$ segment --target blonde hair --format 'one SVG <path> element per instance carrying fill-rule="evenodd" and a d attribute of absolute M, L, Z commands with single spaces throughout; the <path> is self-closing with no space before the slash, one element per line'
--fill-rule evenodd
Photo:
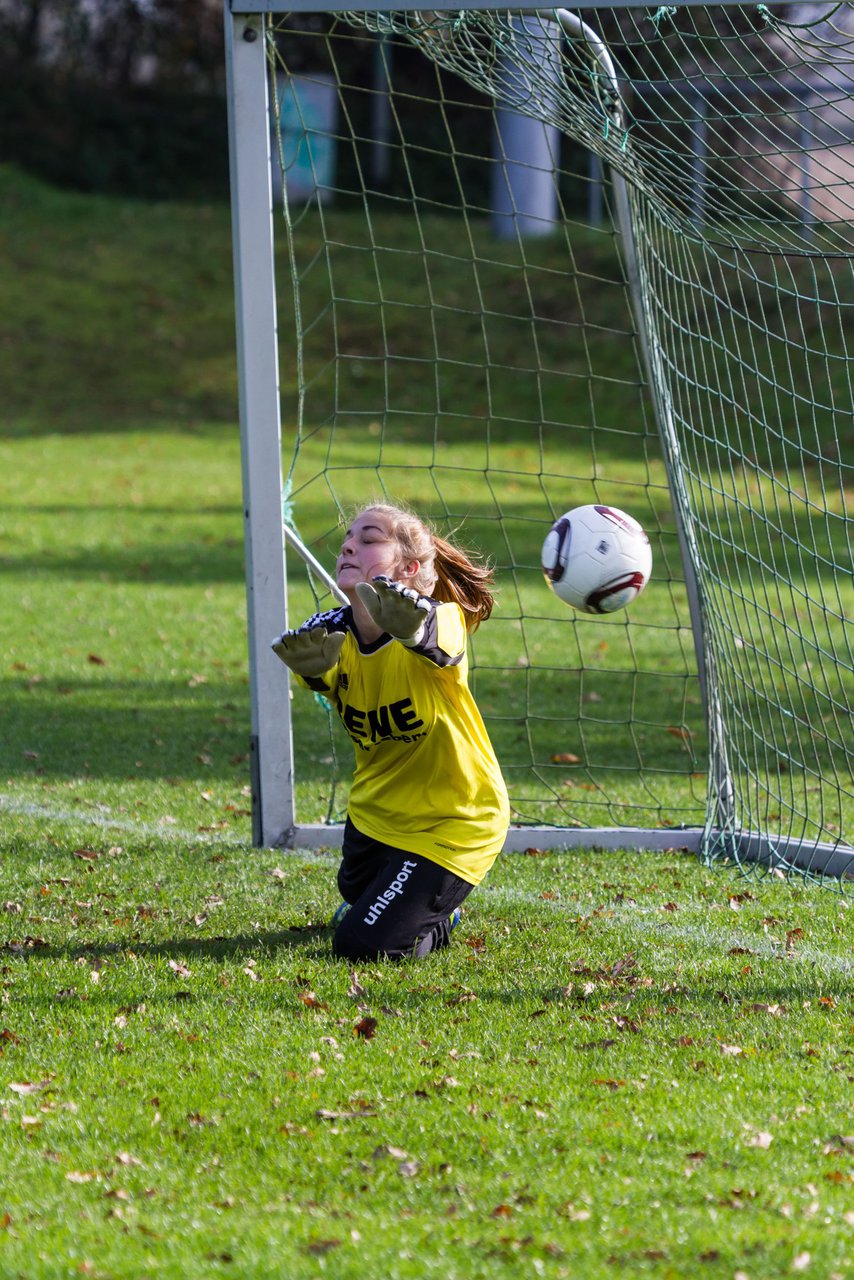
<path fill-rule="evenodd" d="M 489 564 L 437 534 L 427 523 L 414 513 L 398 506 L 378 502 L 368 504 L 356 513 L 358 517 L 370 511 L 378 513 L 386 520 L 390 536 L 398 543 L 402 559 L 419 561 L 419 569 L 411 584 L 415 590 L 440 602 L 455 602 L 463 611 L 467 631 L 472 632 L 491 615 L 494 603 L 492 590 L 493 572 Z"/>

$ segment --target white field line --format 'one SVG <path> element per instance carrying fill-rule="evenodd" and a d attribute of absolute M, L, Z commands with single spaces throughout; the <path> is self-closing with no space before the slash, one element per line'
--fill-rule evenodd
<path fill-rule="evenodd" d="M 699 945 L 713 955 L 720 955 L 723 947 L 743 947 L 761 959 L 783 959 L 796 966 L 822 970 L 829 975 L 854 975 L 854 961 L 842 955 L 831 953 L 802 940 L 790 952 L 768 937 L 757 939 L 755 935 L 742 932 L 725 933 L 710 926 L 681 924 L 669 915 L 665 935 L 661 934 L 662 922 L 660 910 L 654 907 L 622 903 L 609 905 L 608 909 L 621 930 L 644 940 L 654 936 L 660 940 L 678 939 Z M 479 892 L 491 902 L 526 903 L 558 913 L 601 920 L 591 912 L 580 911 L 567 903 L 544 899 L 535 893 L 506 886 L 490 886 L 487 881 Z"/>
<path fill-rule="evenodd" d="M 259 852 L 249 839 L 241 838 L 227 832 L 202 832 L 185 829 L 173 824 L 160 822 L 152 823 L 112 816 L 107 805 L 95 811 L 60 810 L 0 793 L 0 813 L 5 812 L 46 822 L 97 828 L 106 832 L 114 831 L 142 837 L 153 837 L 161 840 L 197 844 L 207 844 L 239 850 L 251 854 Z M 325 856 L 334 862 L 334 855 L 298 849 L 277 848 L 273 851 L 278 858 L 294 857 L 304 859 L 310 858 L 314 864 Z"/>
<path fill-rule="evenodd" d="M 143 836 L 152 836 L 163 839 L 197 843 L 230 844 L 251 849 L 251 842 L 238 839 L 228 833 L 189 831 L 168 823 L 148 823 L 125 818 L 113 817 L 106 806 L 97 811 L 67 810 L 56 809 L 0 793 L 0 811 L 48 822 L 94 827 L 105 830 L 115 830 Z"/>

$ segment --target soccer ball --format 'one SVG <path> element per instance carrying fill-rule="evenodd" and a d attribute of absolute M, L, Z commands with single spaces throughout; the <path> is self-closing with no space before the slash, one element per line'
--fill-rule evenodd
<path fill-rule="evenodd" d="M 543 544 L 541 562 L 546 581 L 559 599 L 581 611 L 598 614 L 609 614 L 624 608 L 637 598 L 649 580 L 652 564 L 652 553 L 648 537 L 641 526 L 634 518 L 615 508 L 598 504 L 581 506 L 567 512 L 552 525 Z"/>

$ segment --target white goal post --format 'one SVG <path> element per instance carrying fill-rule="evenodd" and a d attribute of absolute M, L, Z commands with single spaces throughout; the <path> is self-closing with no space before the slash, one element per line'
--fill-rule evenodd
<path fill-rule="evenodd" d="M 285 552 L 288 544 L 334 597 L 337 589 L 314 554 L 283 521 L 282 415 L 280 385 L 280 338 L 277 314 L 271 80 L 266 31 L 274 15 L 337 13 L 330 3 L 286 3 L 282 0 L 231 0 L 225 15 L 228 108 L 250 676 L 253 839 L 257 845 L 314 848 L 340 844 L 342 829 L 338 823 L 301 822 L 297 813 L 291 701 L 288 683 L 269 643 L 289 623 Z M 710 859 L 722 857 L 788 872 L 793 869 L 840 881 L 854 876 L 854 852 L 841 831 L 836 838 L 819 823 L 791 823 L 778 833 L 765 820 L 757 827 L 740 811 L 738 766 L 729 760 L 738 714 L 722 706 L 718 675 L 728 661 L 729 645 L 717 633 L 717 573 L 695 527 L 698 498 L 682 470 L 681 408 L 674 401 L 671 361 L 651 306 L 649 247 L 639 248 L 636 229 L 643 224 L 629 162 L 622 166 L 612 140 L 603 157 L 610 163 L 611 197 L 645 382 L 665 459 L 709 745 L 707 801 L 704 822 L 666 826 L 522 824 L 510 828 L 506 849 L 580 847 L 652 849 L 684 848 Z M 532 14 L 559 24 L 563 36 L 581 47 L 608 127 L 626 155 L 632 148 L 631 123 L 623 117 L 623 84 L 602 36 L 572 11 L 557 9 Z M 478 4 L 448 4 L 441 15 L 495 13 Z M 389 12 L 376 4 L 360 4 L 358 14 L 380 18 Z M 432 21 L 436 12 L 415 4 L 405 12 Z M 500 10 L 499 15 L 528 15 L 530 11 Z M 585 10 L 621 8 L 592 3 Z M 843 750 L 849 731 L 842 715 Z M 830 695 L 837 721 L 839 697 Z M 702 10 L 693 1 L 676 8 Z M 851 803 L 850 779 L 843 798 Z"/>

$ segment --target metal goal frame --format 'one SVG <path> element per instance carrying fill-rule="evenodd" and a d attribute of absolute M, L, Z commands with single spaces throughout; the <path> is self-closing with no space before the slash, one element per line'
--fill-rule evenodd
<path fill-rule="evenodd" d="M 298 823 L 295 807 L 294 758 L 289 685 L 269 644 L 287 623 L 286 540 L 336 593 L 335 585 L 307 549 L 283 525 L 282 421 L 280 399 L 268 61 L 263 28 L 268 14 L 296 12 L 338 12 L 354 7 L 325 0 L 229 0 L 225 8 L 225 41 L 247 608 L 251 734 L 252 839 L 255 845 L 312 848 L 341 845 L 342 826 Z M 628 827 L 567 828 L 547 826 L 511 828 L 504 849 L 516 852 L 535 845 L 555 849 L 586 847 L 662 850 L 675 847 L 699 853 L 732 836 L 733 825 L 725 755 L 713 682 L 707 678 L 708 661 L 698 583 L 690 550 L 691 533 L 674 502 L 703 703 L 711 742 L 710 767 L 714 772 L 716 806 L 703 827 L 634 828 Z M 854 853 L 846 847 L 742 831 L 737 833 L 737 857 L 771 866 L 801 866 L 830 877 L 854 873 Z M 614 204 L 642 355 L 664 451 L 675 439 L 664 398 L 656 393 L 655 358 L 647 338 L 625 179 L 612 172 Z M 622 108 L 618 82 L 606 45 L 574 12 L 557 8 L 547 12 L 571 36 L 583 36 L 589 55 L 612 89 L 610 109 L 618 125 Z M 474 0 L 449 0 L 444 11 L 501 7 Z M 386 11 L 389 5 L 362 0 L 359 11 Z M 598 0 L 586 0 L 585 8 L 615 8 Z M 405 8 L 426 11 L 431 7 L 416 1 Z M 704 7 L 701 0 L 683 0 L 687 6 Z M 532 12 L 508 6 L 510 14 Z"/>

